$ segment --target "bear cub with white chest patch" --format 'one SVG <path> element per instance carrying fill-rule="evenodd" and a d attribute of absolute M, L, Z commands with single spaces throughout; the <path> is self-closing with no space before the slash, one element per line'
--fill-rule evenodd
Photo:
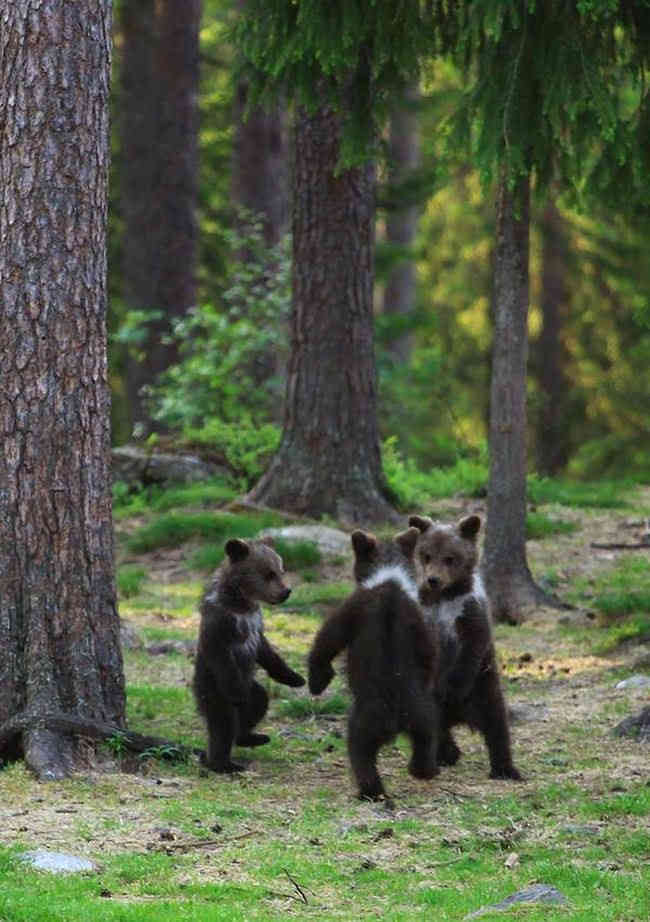
<path fill-rule="evenodd" d="M 408 524 L 419 529 L 416 556 L 420 601 L 433 624 L 437 626 L 441 648 L 440 680 L 442 699 L 441 730 L 438 757 L 439 764 L 454 765 L 461 755 L 451 733 L 451 727 L 463 723 L 481 732 L 488 748 L 492 778 L 522 779 L 512 760 L 507 711 L 502 691 L 492 635 L 488 601 L 478 570 L 477 538 L 481 523 L 479 516 L 471 515 L 461 520 L 457 526 L 435 523 L 428 517 L 411 516 Z"/>
<path fill-rule="evenodd" d="M 386 795 L 376 764 L 379 749 L 403 731 L 410 736 L 413 749 L 408 771 L 415 777 L 427 779 L 437 775 L 437 748 L 438 704 L 434 694 L 437 677 L 437 648 L 434 631 L 426 624 L 418 601 L 413 555 L 418 536 L 417 529 L 412 528 L 390 540 L 378 540 L 372 535 L 357 530 L 352 534 L 357 588 L 333 615 L 327 619 L 316 635 L 309 656 L 309 689 L 314 694 L 321 694 L 335 674 L 330 661 L 347 649 L 347 680 L 354 700 L 348 717 L 348 754 L 361 799 L 377 800 Z"/>
<path fill-rule="evenodd" d="M 267 711 L 268 696 L 263 686 L 253 679 L 258 663 L 276 681 L 292 687 L 304 686 L 305 679 L 289 667 L 267 639 L 264 633 L 260 602 L 274 605 L 286 601 L 291 591 L 284 582 L 282 560 L 267 542 L 232 539 L 225 544 L 226 561 L 216 572 L 205 592 L 200 606 L 201 618 L 193 684 L 198 709 L 207 722 L 208 744 L 205 766 L 216 772 L 227 773 L 242 771 L 244 766 L 231 760 L 231 749 L 234 743 L 241 746 L 257 746 L 269 742 L 268 735 L 252 732 Z"/>

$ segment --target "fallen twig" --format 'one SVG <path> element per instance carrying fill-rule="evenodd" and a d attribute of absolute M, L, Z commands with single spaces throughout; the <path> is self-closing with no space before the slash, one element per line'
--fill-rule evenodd
<path fill-rule="evenodd" d="M 624 543 L 605 543 L 591 542 L 591 547 L 597 549 L 620 550 L 634 550 L 641 549 L 650 550 L 650 543 L 647 542 L 643 543 L 628 544 Z"/>
<path fill-rule="evenodd" d="M 292 876 L 285 868 L 282 869 L 299 894 L 301 899 L 305 904 L 309 904 L 307 898 L 303 890 L 296 880 Z"/>

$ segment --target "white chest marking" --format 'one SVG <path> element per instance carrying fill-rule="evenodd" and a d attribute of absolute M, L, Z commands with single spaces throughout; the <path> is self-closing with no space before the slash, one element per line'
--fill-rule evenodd
<path fill-rule="evenodd" d="M 382 566 L 362 583 L 364 588 L 371 589 L 386 582 L 392 581 L 397 583 L 405 594 L 415 602 L 418 603 L 418 594 L 415 582 L 408 572 L 398 565 Z"/>
<path fill-rule="evenodd" d="M 471 591 L 450 600 L 443 600 L 424 609 L 426 616 L 437 623 L 445 634 L 449 635 L 454 629 L 456 619 L 463 614 L 465 603 L 469 598 L 473 598 L 484 608 L 487 604 L 487 598 L 480 574 L 474 572 L 472 580 L 472 586 Z"/>

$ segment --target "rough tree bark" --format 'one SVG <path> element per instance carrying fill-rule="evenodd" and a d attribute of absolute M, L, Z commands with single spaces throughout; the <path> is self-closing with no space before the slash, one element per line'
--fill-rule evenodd
<path fill-rule="evenodd" d="M 567 272 L 567 239 L 565 222 L 554 201 L 550 200 L 545 209 L 541 223 L 542 239 L 542 277 L 541 300 L 542 328 L 535 346 L 534 363 L 540 390 L 541 404 L 537 423 L 536 446 L 537 468 L 540 473 L 551 476 L 557 475 L 565 469 L 570 455 L 571 442 L 567 428 L 569 421 L 566 404 L 570 386 L 566 371 L 568 359 L 568 353 L 564 340 L 568 303 Z"/>
<path fill-rule="evenodd" d="M 393 517 L 382 473 L 376 409 L 377 394 L 373 344 L 372 292 L 374 249 L 374 168 L 370 165 L 337 171 L 341 131 L 339 116 L 325 107 L 312 115 L 302 111 L 298 114 L 295 136 L 292 217 L 293 245 L 293 295 L 291 321 L 291 354 L 289 363 L 282 442 L 267 472 L 248 496 L 253 501 L 313 516 L 328 514 L 347 522 L 367 523 Z"/>
<path fill-rule="evenodd" d="M 115 587 L 110 487 L 109 397 L 106 361 L 106 222 L 110 56 L 110 5 L 102 0 L 50 0 L 36 5 L 32 0 L 0 0 L 0 179 L 3 190 L 0 209 L 0 589 L 0 731 L 15 714 L 55 711 L 123 726 L 125 699 Z M 0 754 L 24 755 L 27 764 L 43 779 L 59 777 L 73 769 L 81 752 L 74 737 L 38 725 L 11 735 Z"/>
<path fill-rule="evenodd" d="M 391 113 L 388 143 L 389 183 L 399 191 L 399 187 L 419 165 L 420 160 L 418 115 L 415 106 L 419 93 L 418 86 L 413 86 L 404 91 L 403 98 L 394 107 Z M 383 313 L 404 320 L 414 310 L 416 291 L 416 267 L 413 259 L 402 256 L 391 272 L 386 284 L 383 301 Z M 386 242 L 406 250 L 412 246 L 416 236 L 419 211 L 418 204 L 401 205 L 398 199 L 388 208 L 386 220 Z M 412 335 L 407 332 L 401 332 L 390 345 L 390 351 L 397 362 L 408 362 L 412 349 Z"/>
<path fill-rule="evenodd" d="M 161 316 L 148 326 L 148 335 L 140 347 L 140 357 L 131 356 L 128 366 L 127 387 L 133 422 L 139 422 L 149 429 L 151 422 L 141 390 L 178 358 L 176 344 L 164 342 L 175 318 L 182 317 L 196 301 L 196 265 L 198 241 L 197 209 L 199 37 L 201 0 L 142 0 L 122 4 L 121 188 L 124 219 L 124 298 L 130 311 L 159 311 Z"/>
<path fill-rule="evenodd" d="M 529 299 L 529 231 L 530 187 L 527 175 L 511 191 L 503 177 L 498 186 L 496 242 L 494 258 L 494 318 L 489 437 L 490 459 L 486 528 L 482 568 L 495 620 L 521 623 L 527 605 L 549 600 L 533 580 L 526 557 L 526 376 L 528 346 L 527 326 Z"/>

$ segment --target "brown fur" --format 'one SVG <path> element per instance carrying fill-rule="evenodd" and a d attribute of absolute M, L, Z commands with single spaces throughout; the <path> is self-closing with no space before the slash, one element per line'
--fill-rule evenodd
<path fill-rule="evenodd" d="M 478 516 L 473 515 L 463 519 L 455 526 L 438 524 L 425 517 L 411 516 L 408 523 L 421 531 L 415 554 L 420 600 L 439 630 L 442 653 L 441 674 L 441 690 L 443 697 L 440 743 L 438 753 L 439 764 L 454 764 L 461 755 L 451 733 L 453 725 L 464 723 L 481 732 L 488 748 L 492 778 L 522 779 L 513 763 L 506 707 L 501 686 L 492 635 L 488 603 L 477 571 L 478 553 L 476 544 L 481 522 Z"/>
<path fill-rule="evenodd" d="M 376 800 L 386 795 L 376 764 L 379 749 L 401 731 L 410 735 L 413 749 L 408 771 L 417 778 L 432 778 L 438 771 L 436 761 L 438 712 L 434 691 L 437 672 L 437 650 L 434 634 L 425 623 L 416 597 L 413 554 L 418 534 L 413 528 L 390 541 L 379 541 L 373 536 L 357 531 L 351 536 L 355 557 L 355 575 L 361 584 L 321 628 L 315 638 L 309 656 L 309 687 L 313 694 L 322 693 L 334 675 L 331 660 L 347 648 L 347 681 L 354 700 L 348 719 L 348 753 L 361 797 Z"/>
<path fill-rule="evenodd" d="M 206 720 L 208 733 L 207 767 L 217 772 L 242 771 L 243 766 L 231 760 L 231 745 L 257 746 L 269 741 L 269 736 L 252 732 L 253 727 L 263 718 L 268 706 L 268 696 L 264 688 L 254 680 L 255 667 L 258 663 L 277 681 L 295 688 L 305 684 L 304 678 L 292 670 L 270 644 L 264 635 L 260 602 L 274 605 L 285 601 L 291 591 L 284 582 L 282 559 L 267 543 L 231 539 L 225 546 L 227 559 L 217 571 L 205 591 L 201 604 L 201 619 L 193 685 L 198 709 Z"/>

